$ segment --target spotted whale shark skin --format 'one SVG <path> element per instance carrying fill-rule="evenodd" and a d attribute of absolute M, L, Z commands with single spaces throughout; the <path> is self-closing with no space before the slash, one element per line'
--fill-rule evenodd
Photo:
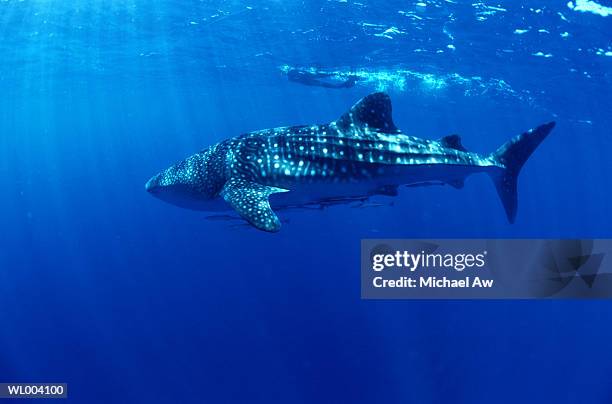
<path fill-rule="evenodd" d="M 437 140 L 428 140 L 403 134 L 393 123 L 391 101 L 385 93 L 374 93 L 363 98 L 337 120 L 327 124 L 284 127 L 256 131 L 223 141 L 195 154 L 152 177 L 146 184 L 145 189 L 158 198 L 185 208 L 208 211 L 223 211 L 232 208 L 243 218 L 258 229 L 270 232 L 280 231 L 281 222 L 273 210 L 317 204 L 323 205 L 365 199 L 374 195 L 396 196 L 399 185 L 419 186 L 434 183 L 448 184 L 460 189 L 466 176 L 483 171 L 491 176 L 504 206 L 509 221 L 514 222 L 517 208 L 517 177 L 523 164 L 554 127 L 554 122 L 547 123 L 513 138 L 491 154 L 486 155 L 470 152 L 464 148 L 458 135 L 450 135 Z"/>

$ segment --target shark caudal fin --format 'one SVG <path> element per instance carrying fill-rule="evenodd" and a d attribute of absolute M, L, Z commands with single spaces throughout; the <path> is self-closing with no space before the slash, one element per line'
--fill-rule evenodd
<path fill-rule="evenodd" d="M 494 182 L 499 196 L 505 209 L 509 222 L 513 224 L 516 216 L 518 202 L 517 191 L 517 180 L 519 172 L 524 164 L 533 152 L 546 137 L 555 126 L 555 122 L 551 122 L 528 131 L 515 137 L 503 145 L 491 155 L 506 168 L 500 173 L 492 174 L 492 178 Z"/>

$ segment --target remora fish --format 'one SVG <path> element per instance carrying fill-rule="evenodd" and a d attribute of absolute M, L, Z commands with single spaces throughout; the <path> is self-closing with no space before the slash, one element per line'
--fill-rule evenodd
<path fill-rule="evenodd" d="M 439 182 L 461 188 L 466 176 L 483 171 L 491 176 L 510 222 L 514 221 L 517 210 L 517 177 L 524 163 L 554 127 L 555 123 L 551 122 L 516 136 L 491 154 L 483 155 L 466 151 L 458 135 L 450 135 L 435 141 L 404 135 L 393 123 L 391 101 L 385 93 L 374 93 L 362 99 L 336 121 L 321 125 L 283 127 L 252 132 L 220 142 L 186 159 L 154 176 L 146 184 L 146 190 L 158 198 L 183 207 L 207 211 L 224 211 L 231 207 L 243 218 L 258 229 L 270 232 L 277 232 L 282 224 L 273 209 L 360 200 L 378 194 L 395 196 L 399 185 L 424 185 Z"/>

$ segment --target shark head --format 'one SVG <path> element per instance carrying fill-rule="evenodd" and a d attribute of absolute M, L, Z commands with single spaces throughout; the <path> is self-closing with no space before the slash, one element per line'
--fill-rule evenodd
<path fill-rule="evenodd" d="M 207 203 L 217 198 L 224 182 L 223 177 L 223 165 L 218 162 L 213 151 L 209 149 L 201 153 L 196 154 L 164 170 L 151 178 L 145 185 L 145 190 L 155 197 L 172 204 L 182 207 L 200 210 L 207 210 Z"/>

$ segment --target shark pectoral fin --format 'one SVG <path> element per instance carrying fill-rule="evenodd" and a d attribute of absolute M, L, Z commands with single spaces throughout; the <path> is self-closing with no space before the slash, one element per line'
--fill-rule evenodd
<path fill-rule="evenodd" d="M 280 230 L 281 224 L 280 220 L 272 210 L 269 203 L 268 197 L 274 193 L 289 192 L 285 189 L 267 186 L 246 180 L 233 178 L 229 180 L 223 188 L 220 194 L 232 207 L 240 216 L 258 229 L 270 232 L 276 232 Z"/>

